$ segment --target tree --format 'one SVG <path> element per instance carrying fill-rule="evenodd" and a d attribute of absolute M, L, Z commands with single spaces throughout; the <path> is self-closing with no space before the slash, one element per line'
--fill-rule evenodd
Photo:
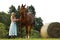
<path fill-rule="evenodd" d="M 35 10 L 34 6 L 30 5 L 32 6 L 27 6 L 27 12 L 32 12 L 32 13 L 34 17 L 36 13 Z"/>
<path fill-rule="evenodd" d="M 16 14 L 16 18 L 20 19 L 20 6 L 18 6 Z M 18 36 L 20 36 L 20 21 L 18 21 L 17 24 L 18 28 L 17 26 L 18 33 Z"/>
<path fill-rule="evenodd" d="M 2 23 L 0 23 L 0 38 L 2 38 L 6 37 L 8 33 L 5 27 L 6 27 L 6 25 Z"/>
<path fill-rule="evenodd" d="M 42 21 L 41 17 L 37 18 L 35 18 L 34 22 L 35 20 L 34 28 L 35 30 L 40 31 L 41 28 L 43 24 L 43 19 Z"/>
<path fill-rule="evenodd" d="M 0 12 L 0 22 L 3 23 L 8 26 L 10 25 L 10 14 L 8 14 L 4 12 Z"/>
<path fill-rule="evenodd" d="M 12 4 L 10 8 L 9 6 L 9 12 L 7 12 L 11 14 L 12 12 L 16 13 L 16 17 L 19 18 L 20 16 L 20 7 L 19 5 L 16 11 L 15 5 L 14 7 Z"/>
<path fill-rule="evenodd" d="M 0 12 L 0 23 L 2 23 L 6 26 L 3 26 L 7 29 L 4 29 L 8 31 L 6 32 L 8 33 L 9 29 L 10 23 L 10 14 L 8 14 L 4 12 Z M 8 37 L 8 34 L 7 33 L 7 35 Z"/>
<path fill-rule="evenodd" d="M 10 13 L 15 12 L 16 14 L 16 9 L 12 4 L 10 8 L 9 6 L 9 12 L 7 13 Z"/>
<path fill-rule="evenodd" d="M 16 16 L 18 18 L 20 18 L 20 6 L 18 6 Z"/>

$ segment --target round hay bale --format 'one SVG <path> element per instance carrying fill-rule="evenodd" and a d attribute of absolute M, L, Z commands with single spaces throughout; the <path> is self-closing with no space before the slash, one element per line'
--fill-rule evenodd
<path fill-rule="evenodd" d="M 53 23 L 48 23 L 43 26 L 42 25 L 41 32 L 41 36 L 45 38 L 49 38 L 47 37 L 54 38 L 60 38 L 60 23 L 58 22 L 51 22 Z"/>
<path fill-rule="evenodd" d="M 47 30 L 49 23 L 46 23 L 46 24 L 42 26 L 41 31 L 40 30 L 41 37 L 46 38 L 48 37 Z"/>

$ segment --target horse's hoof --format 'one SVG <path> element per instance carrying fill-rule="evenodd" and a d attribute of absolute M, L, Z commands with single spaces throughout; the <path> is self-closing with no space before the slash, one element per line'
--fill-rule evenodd
<path fill-rule="evenodd" d="M 28 38 L 29 40 L 29 35 Z"/>

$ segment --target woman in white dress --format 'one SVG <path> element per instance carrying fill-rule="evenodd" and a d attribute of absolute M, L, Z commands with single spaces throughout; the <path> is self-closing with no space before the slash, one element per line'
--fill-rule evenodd
<path fill-rule="evenodd" d="M 14 37 L 14 39 L 16 35 L 17 37 L 17 30 L 16 21 L 20 20 L 18 19 L 16 19 L 15 15 L 16 15 L 13 11 L 11 14 L 10 20 L 11 18 L 11 22 L 9 30 L 9 35 L 10 37 Z"/>

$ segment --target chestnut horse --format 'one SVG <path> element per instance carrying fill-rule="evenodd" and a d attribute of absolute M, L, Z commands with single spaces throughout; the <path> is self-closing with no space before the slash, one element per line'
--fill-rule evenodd
<path fill-rule="evenodd" d="M 20 9 L 20 37 L 22 37 L 22 27 L 24 26 L 26 29 L 26 37 L 29 38 L 29 34 L 31 30 L 34 20 L 34 17 L 31 12 L 28 12 L 27 14 L 26 10 L 25 5 L 22 4 L 21 8 Z"/>

